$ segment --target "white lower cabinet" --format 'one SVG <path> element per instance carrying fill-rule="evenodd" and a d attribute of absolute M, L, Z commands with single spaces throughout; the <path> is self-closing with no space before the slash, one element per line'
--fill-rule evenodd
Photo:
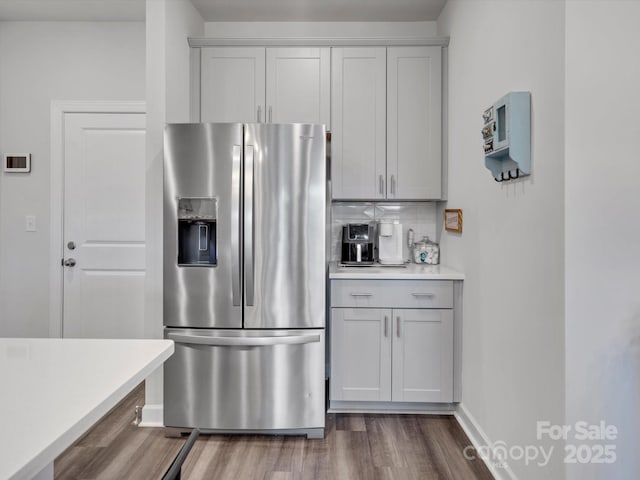
<path fill-rule="evenodd" d="M 391 343 L 390 332 L 392 309 L 333 308 L 331 315 L 331 357 L 332 373 L 330 387 L 330 396 L 331 400 L 356 401 L 391 401 Z"/>
<path fill-rule="evenodd" d="M 450 403 L 454 401 L 454 311 L 448 290 L 452 290 L 452 282 L 409 282 L 404 286 L 410 294 L 420 293 L 419 299 L 428 296 L 430 302 L 451 308 L 397 308 L 398 302 L 388 297 L 395 282 L 373 281 L 332 281 L 330 402 L 363 402 Z M 386 282 L 390 288 L 384 296 L 375 289 Z M 385 297 L 392 308 L 379 308 Z M 353 302 L 360 306 L 352 309 Z"/>
<path fill-rule="evenodd" d="M 412 402 L 453 402 L 453 311 L 449 309 L 392 309 L 332 308 L 331 339 L 331 378 L 330 399 L 343 401 Z"/>
<path fill-rule="evenodd" d="M 409 402 L 453 402 L 453 310 L 404 309 L 398 310 L 393 309 L 394 325 L 391 364 L 392 401 Z"/>

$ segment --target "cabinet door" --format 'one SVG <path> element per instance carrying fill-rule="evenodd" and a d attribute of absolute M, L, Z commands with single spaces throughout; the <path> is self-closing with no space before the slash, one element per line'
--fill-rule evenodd
<path fill-rule="evenodd" d="M 333 308 L 331 312 L 331 368 L 330 399 L 345 401 L 391 401 L 391 309 L 365 309 Z"/>
<path fill-rule="evenodd" d="M 441 149 L 441 111 L 441 47 L 388 47 L 387 92 L 388 121 L 387 126 L 387 199 L 439 199 L 441 195 L 441 172 L 442 168 Z"/>
<path fill-rule="evenodd" d="M 266 80 L 267 114 L 266 121 L 270 123 L 306 123 L 325 124 L 327 129 L 330 130 L 330 48 L 303 48 L 291 47 L 289 48 L 268 48 L 266 52 Z"/>
<path fill-rule="evenodd" d="M 265 49 L 249 47 L 208 47 L 201 50 L 201 122 L 227 122 L 248 123 L 264 121 L 265 87 Z"/>
<path fill-rule="evenodd" d="M 393 320 L 392 397 L 393 401 L 410 402 L 453 402 L 453 310 L 423 309 L 395 309 L 393 313 Z"/>
<path fill-rule="evenodd" d="M 333 48 L 332 53 L 332 145 L 331 149 L 332 161 L 332 195 L 334 199 L 385 199 L 386 192 L 386 48 Z"/>

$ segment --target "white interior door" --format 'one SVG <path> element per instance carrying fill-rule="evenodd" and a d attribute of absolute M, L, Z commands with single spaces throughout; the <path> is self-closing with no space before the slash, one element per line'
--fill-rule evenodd
<path fill-rule="evenodd" d="M 87 338 L 140 338 L 143 334 L 145 259 L 145 115 L 138 113 L 71 113 L 64 116 L 64 157 L 63 310 L 63 336 Z"/>

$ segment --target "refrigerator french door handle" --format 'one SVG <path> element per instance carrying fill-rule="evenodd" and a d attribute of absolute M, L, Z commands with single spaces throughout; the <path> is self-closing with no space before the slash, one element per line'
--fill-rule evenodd
<path fill-rule="evenodd" d="M 245 250 L 244 261 L 245 290 L 246 306 L 254 306 L 254 147 L 250 145 L 245 145 L 245 183 L 244 187 L 245 197 L 244 207 L 245 209 L 244 222 L 244 246 Z"/>
<path fill-rule="evenodd" d="M 232 285 L 232 300 L 233 306 L 241 306 L 241 260 L 240 247 L 241 229 L 240 222 L 241 200 L 241 152 L 242 147 L 234 144 L 232 152 L 232 188 L 231 227 Z"/>
<path fill-rule="evenodd" d="M 215 346 L 245 346 L 249 347 L 256 346 L 291 345 L 314 343 L 320 342 L 320 335 L 316 334 L 281 336 L 255 337 L 230 337 L 216 336 L 216 337 L 200 335 L 190 335 L 173 333 L 169 333 L 168 338 L 180 344 L 189 344 Z"/>

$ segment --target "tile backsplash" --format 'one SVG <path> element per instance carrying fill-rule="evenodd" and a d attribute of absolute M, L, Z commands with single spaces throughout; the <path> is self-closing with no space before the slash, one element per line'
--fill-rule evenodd
<path fill-rule="evenodd" d="M 403 226 L 403 256 L 407 261 L 410 257 L 410 252 L 407 243 L 407 231 L 413 228 L 415 240 L 421 240 L 423 236 L 428 236 L 431 240 L 436 241 L 437 226 L 436 202 L 426 202 L 378 203 L 374 202 L 358 203 L 336 202 L 331 205 L 331 241 L 330 260 L 339 262 L 340 256 L 342 226 L 347 223 L 362 223 L 377 222 L 383 219 L 398 220 Z"/>

